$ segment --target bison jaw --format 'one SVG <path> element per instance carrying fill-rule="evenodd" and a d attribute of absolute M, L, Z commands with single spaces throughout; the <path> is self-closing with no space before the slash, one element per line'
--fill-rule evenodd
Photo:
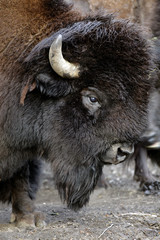
<path fill-rule="evenodd" d="M 104 163 L 108 163 L 117 164 L 121 162 L 122 162 L 128 158 L 129 158 L 129 156 L 133 154 L 134 150 L 134 145 L 132 144 L 122 143 L 124 144 L 113 144 L 101 158 Z"/>
<path fill-rule="evenodd" d="M 59 75 L 64 78 L 64 77 L 71 78 L 77 78 L 79 77 L 80 69 L 80 65 L 78 64 L 74 64 L 69 62 L 63 58 L 62 51 L 62 36 L 60 33 L 56 39 L 55 39 L 51 45 L 49 52 L 49 59 L 51 66 L 55 72 Z"/>

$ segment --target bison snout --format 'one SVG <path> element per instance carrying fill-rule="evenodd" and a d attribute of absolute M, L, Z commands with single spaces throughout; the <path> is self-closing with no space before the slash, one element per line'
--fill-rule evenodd
<path fill-rule="evenodd" d="M 148 148 L 157 149 L 159 149 L 160 147 L 160 133 L 158 129 L 156 128 L 154 129 L 149 129 L 145 132 L 141 138 L 141 140 L 140 141 L 142 145 Z"/>
<path fill-rule="evenodd" d="M 132 144 L 122 143 L 124 144 L 115 144 L 110 147 L 106 153 L 105 156 L 102 161 L 105 163 L 108 163 L 117 164 L 124 161 L 125 160 L 131 156 L 129 155 L 132 155 L 134 151 L 134 145 Z"/>

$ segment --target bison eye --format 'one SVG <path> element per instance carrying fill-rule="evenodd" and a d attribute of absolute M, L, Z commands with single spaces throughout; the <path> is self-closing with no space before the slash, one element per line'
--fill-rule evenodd
<path fill-rule="evenodd" d="M 82 90 L 81 95 L 82 93 L 82 102 L 84 107 L 88 109 L 88 112 L 91 114 L 89 115 L 94 115 L 98 113 L 100 111 L 98 111 L 101 107 L 101 102 L 99 100 L 99 95 L 100 95 L 98 90 L 94 88 L 90 88 Z"/>
<path fill-rule="evenodd" d="M 95 103 L 98 102 L 97 98 L 92 96 L 89 96 L 89 99 L 91 103 Z"/>

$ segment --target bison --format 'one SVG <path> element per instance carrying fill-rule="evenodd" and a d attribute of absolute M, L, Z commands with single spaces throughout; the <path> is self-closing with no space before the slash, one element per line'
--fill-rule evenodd
<path fill-rule="evenodd" d="M 153 34 L 152 40 L 154 45 L 154 49 L 156 60 L 156 68 L 155 75 L 156 79 L 155 84 L 155 88 L 151 95 L 150 100 L 148 115 L 148 125 L 146 130 L 143 134 L 141 138 L 139 143 L 135 147 L 135 151 L 133 156 L 131 157 L 135 159 L 135 179 L 140 181 L 140 186 L 141 190 L 145 191 L 146 194 L 155 194 L 160 191 L 160 183 L 151 173 L 146 164 L 147 158 L 150 158 L 152 162 L 160 166 L 160 2 L 157 0 L 155 1 L 155 5 L 156 3 L 153 13 L 151 25 L 151 29 Z"/>
<path fill-rule="evenodd" d="M 139 26 L 126 20 L 116 19 L 112 14 L 82 15 L 72 10 L 72 6 L 67 4 L 61 0 L 15 0 L 11 1 L 1 0 L 0 5 L 0 13 L 1 31 L 0 40 L 1 44 L 0 87 L 0 201 L 12 203 L 12 212 L 11 221 L 19 225 L 36 224 L 43 224 L 43 218 L 40 213 L 35 213 L 33 201 L 37 190 L 40 177 L 41 162 L 42 158 L 51 163 L 53 170 L 55 183 L 61 198 L 69 208 L 77 210 L 88 203 L 90 194 L 94 189 L 98 179 L 101 175 L 103 165 L 108 162 L 115 164 L 125 160 L 134 151 L 133 146 L 138 140 L 147 125 L 147 113 L 149 98 L 153 85 L 150 77 L 154 66 L 151 47 L 146 35 Z"/>

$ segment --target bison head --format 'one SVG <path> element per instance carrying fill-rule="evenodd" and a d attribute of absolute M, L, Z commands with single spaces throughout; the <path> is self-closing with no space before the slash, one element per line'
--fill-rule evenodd
<path fill-rule="evenodd" d="M 42 145 L 47 159 L 52 162 L 56 185 L 63 200 L 67 202 L 68 206 L 74 209 L 78 209 L 88 202 L 90 194 L 94 188 L 101 173 L 104 163 L 117 163 L 125 160 L 129 154 L 133 153 L 133 144 L 138 141 L 139 137 L 145 129 L 147 121 L 147 113 L 149 93 L 151 89 L 152 83 L 149 78 L 150 72 L 152 68 L 152 60 L 150 48 L 147 41 L 138 26 L 123 20 L 117 20 L 112 16 L 109 15 L 104 17 L 100 16 L 86 18 L 82 21 L 74 23 L 65 28 L 61 29 L 39 43 L 32 51 L 25 61 L 26 72 L 25 77 L 29 76 L 31 82 L 36 82 L 36 94 L 41 100 L 43 108 L 43 125 L 41 133 Z M 26 99 L 26 105 L 29 97 L 29 93 Z M 34 95 L 33 91 L 30 95 Z"/>

